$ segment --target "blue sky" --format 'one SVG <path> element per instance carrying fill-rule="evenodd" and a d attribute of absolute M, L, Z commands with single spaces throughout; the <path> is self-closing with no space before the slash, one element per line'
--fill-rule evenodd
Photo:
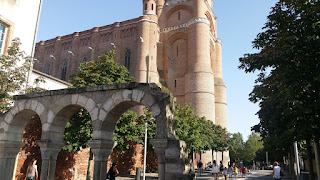
<path fill-rule="evenodd" d="M 246 74 L 237 68 L 239 64 L 238 59 L 246 53 L 252 53 L 257 51 L 252 49 L 252 42 L 258 33 L 262 31 L 261 29 L 266 21 L 271 8 L 278 0 L 214 0 L 213 6 L 213 10 L 218 19 L 217 30 L 218 28 L 218 36 L 223 42 L 222 50 L 223 56 L 223 70 L 224 80 L 227 87 L 228 119 L 228 130 L 232 133 L 241 132 L 245 140 L 250 133 L 250 127 L 258 123 L 258 117 L 254 114 L 259 110 L 258 105 L 248 101 L 248 95 L 251 91 L 253 87 L 256 75 L 252 74 Z M 44 0 L 40 20 L 38 32 L 37 41 L 54 38 L 58 36 L 67 34 L 113 23 L 117 21 L 121 21 L 131 19 L 142 15 L 142 0 L 116 0 L 118 1 L 106 0 Z"/>

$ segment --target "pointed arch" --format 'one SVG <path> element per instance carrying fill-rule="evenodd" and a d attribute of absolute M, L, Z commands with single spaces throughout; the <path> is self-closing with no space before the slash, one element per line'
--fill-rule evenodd
<path fill-rule="evenodd" d="M 67 77 L 67 75 L 68 61 L 66 60 L 64 60 L 62 65 L 61 74 L 61 80 L 64 80 L 65 81 Z"/>
<path fill-rule="evenodd" d="M 130 70 L 130 66 L 131 56 L 131 52 L 128 48 L 125 53 L 125 67 L 129 70 Z"/>

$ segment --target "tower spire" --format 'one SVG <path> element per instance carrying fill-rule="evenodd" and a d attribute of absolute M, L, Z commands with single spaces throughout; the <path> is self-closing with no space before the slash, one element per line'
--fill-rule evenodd
<path fill-rule="evenodd" d="M 143 15 L 155 15 L 156 13 L 156 0 L 143 0 Z"/>

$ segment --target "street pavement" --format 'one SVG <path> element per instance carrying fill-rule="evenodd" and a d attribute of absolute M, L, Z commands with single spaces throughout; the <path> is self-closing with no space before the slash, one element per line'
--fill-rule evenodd
<path fill-rule="evenodd" d="M 235 179 L 244 180 L 252 180 L 256 179 L 263 180 L 272 180 L 272 170 L 253 170 L 248 174 L 244 175 L 246 176 L 238 175 L 238 178 L 235 178 L 234 174 L 232 177 L 227 177 L 227 180 L 237 180 Z M 213 177 L 208 170 L 204 174 L 200 175 L 197 172 L 196 176 L 196 180 L 213 180 Z M 292 180 L 294 179 L 285 174 L 286 175 L 282 177 L 282 180 Z M 220 174 L 219 180 L 224 180 L 224 176 L 223 178 Z"/>
<path fill-rule="evenodd" d="M 261 180 L 272 180 L 272 170 L 254 170 L 250 172 L 252 173 L 250 174 L 245 175 L 247 176 L 238 175 L 238 179 L 241 180 L 252 180 L 256 179 Z M 200 175 L 197 172 L 196 175 L 196 180 L 214 180 L 213 176 L 211 175 L 210 171 L 205 171 L 204 173 Z M 146 180 L 156 180 L 157 178 L 157 173 L 147 173 L 146 176 Z M 134 180 L 135 178 L 135 176 L 125 176 L 127 177 L 121 176 L 123 177 L 116 177 L 116 180 Z M 285 174 L 282 178 L 282 180 L 294 180 L 290 176 L 285 173 Z M 227 180 L 234 180 L 236 179 L 234 176 L 230 178 L 228 176 Z M 219 179 L 220 180 L 224 180 L 224 177 L 220 176 Z M 141 175 L 141 180 L 142 178 L 142 173 Z"/>

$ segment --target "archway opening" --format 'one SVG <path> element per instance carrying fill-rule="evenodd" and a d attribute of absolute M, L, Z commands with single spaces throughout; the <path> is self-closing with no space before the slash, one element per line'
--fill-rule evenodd
<path fill-rule="evenodd" d="M 21 137 L 22 145 L 16 159 L 14 176 L 16 180 L 24 180 L 26 176 L 28 167 L 33 159 L 37 160 L 37 171 L 40 172 L 41 168 L 41 153 L 39 145 L 38 146 L 37 141 L 41 139 L 42 131 L 42 124 L 40 118 L 37 113 L 31 110 L 24 110 L 16 114 L 10 126 L 16 130 L 9 130 L 21 134 L 17 137 Z"/>

